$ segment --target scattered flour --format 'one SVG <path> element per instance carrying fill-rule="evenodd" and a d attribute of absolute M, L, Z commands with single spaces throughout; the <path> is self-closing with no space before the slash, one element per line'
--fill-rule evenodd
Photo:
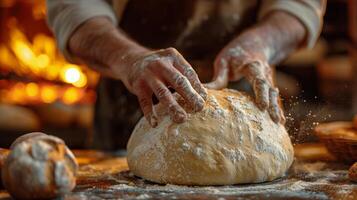
<path fill-rule="evenodd" d="M 137 200 L 142 199 L 147 199 L 151 198 L 151 196 L 147 194 L 142 194 L 140 195 L 135 197 L 135 199 L 139 199 Z"/>
<path fill-rule="evenodd" d="M 102 189 L 101 193 L 114 194 L 112 193 L 138 195 L 141 199 L 149 198 L 180 199 L 184 196 L 191 195 L 203 195 L 208 198 L 215 198 L 230 199 L 234 196 L 234 199 L 244 199 L 248 196 L 256 197 L 253 199 L 266 199 L 273 198 L 290 199 L 317 199 L 321 200 L 330 199 L 353 199 L 357 191 L 357 185 L 349 182 L 344 178 L 347 173 L 347 170 L 331 170 L 326 167 L 326 163 L 319 162 L 313 163 L 302 163 L 296 162 L 288 177 L 278 180 L 270 182 L 258 184 L 229 185 L 227 186 L 182 186 L 169 184 L 163 185 L 148 183 L 141 179 L 136 179 L 136 183 L 131 185 L 125 184 L 119 184 L 111 186 L 106 189 Z M 73 194 L 75 195 L 86 194 L 82 192 Z M 88 192 L 95 190 L 95 188 L 89 188 Z M 129 174 L 131 181 L 134 176 Z M 98 187 L 95 192 L 98 193 Z"/>
<path fill-rule="evenodd" d="M 198 158 L 202 158 L 203 153 L 203 149 L 201 147 L 197 147 L 194 149 L 194 153 Z"/>

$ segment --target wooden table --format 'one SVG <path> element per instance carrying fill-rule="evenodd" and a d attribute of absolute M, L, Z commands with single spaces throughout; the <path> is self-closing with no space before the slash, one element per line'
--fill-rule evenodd
<path fill-rule="evenodd" d="M 140 178 L 136 177 L 128 171 L 128 167 L 125 158 L 115 157 L 93 151 L 75 151 L 76 156 L 80 165 L 77 184 L 75 189 L 72 193 L 65 196 L 64 199 L 166 199 L 252 199 L 337 199 L 350 200 L 357 199 L 357 185 L 349 181 L 347 174 L 348 165 L 335 162 L 316 161 L 314 162 L 304 161 L 297 159 L 285 177 L 268 183 L 210 187 L 192 187 L 172 185 L 161 185 L 146 181 Z M 9 199 L 9 195 L 4 191 L 0 191 L 0 200 Z"/>

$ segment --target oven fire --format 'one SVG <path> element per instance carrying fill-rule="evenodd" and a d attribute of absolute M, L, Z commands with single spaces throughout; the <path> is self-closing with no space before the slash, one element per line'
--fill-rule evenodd
<path fill-rule="evenodd" d="M 27 36 L 23 28 L 20 26 L 16 17 L 12 16 L 5 19 L 5 26 L 8 28 L 0 44 L 0 102 L 12 104 L 19 104 L 23 105 L 32 104 L 51 103 L 59 101 L 65 104 L 88 103 L 93 103 L 95 99 L 95 93 L 92 87 L 96 85 L 99 76 L 94 72 L 85 67 L 68 63 L 58 51 L 55 41 L 53 37 L 40 32 L 35 34 L 31 39 Z M 33 16 L 44 20 L 45 12 L 41 7 L 42 3 L 33 3 L 32 8 Z"/>

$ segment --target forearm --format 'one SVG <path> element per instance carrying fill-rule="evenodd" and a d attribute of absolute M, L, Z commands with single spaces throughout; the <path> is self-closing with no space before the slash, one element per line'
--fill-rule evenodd
<path fill-rule="evenodd" d="M 261 21 L 260 23 L 253 27 L 249 29 L 239 36 L 236 39 L 238 43 L 243 49 L 248 50 L 261 52 L 261 57 L 269 63 L 273 65 L 278 63 L 284 59 L 292 52 L 298 48 L 304 41 L 306 36 L 306 32 L 305 28 L 301 22 L 296 18 L 287 13 L 279 11 L 276 11 L 267 16 L 265 20 Z M 258 53 L 256 52 L 247 52 L 250 53 Z"/>
<path fill-rule="evenodd" d="M 138 54 L 130 54 L 130 52 L 145 52 L 148 50 L 129 39 L 122 33 L 105 17 L 96 17 L 87 21 L 76 30 L 72 35 L 69 40 L 68 48 L 71 53 L 92 68 L 93 68 L 103 74 L 115 78 L 120 79 L 121 71 L 120 67 L 125 67 L 128 65 L 127 60 L 127 56 L 136 55 Z"/>

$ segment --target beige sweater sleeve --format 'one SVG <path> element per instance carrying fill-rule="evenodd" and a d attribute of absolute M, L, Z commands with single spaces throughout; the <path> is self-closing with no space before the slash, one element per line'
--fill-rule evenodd
<path fill-rule="evenodd" d="M 62 52 L 66 58 L 68 60 L 72 62 L 75 60 L 72 55 L 68 51 L 67 46 L 69 38 L 76 28 L 78 28 L 82 23 L 91 18 L 98 16 L 104 16 L 109 18 L 113 23 L 113 24 L 117 24 L 117 19 L 115 14 L 110 5 L 106 1 L 102 0 L 47 0 L 47 21 L 49 26 L 52 30 L 57 40 L 58 47 Z"/>
<path fill-rule="evenodd" d="M 320 34 L 323 23 L 323 16 L 325 12 L 326 0 L 263 0 L 261 6 L 258 17 L 260 19 L 264 18 L 266 15 L 273 11 L 277 11 L 278 10 L 287 12 L 295 17 L 300 20 L 305 27 L 307 31 L 307 36 L 305 45 L 310 48 L 314 46 Z"/>

